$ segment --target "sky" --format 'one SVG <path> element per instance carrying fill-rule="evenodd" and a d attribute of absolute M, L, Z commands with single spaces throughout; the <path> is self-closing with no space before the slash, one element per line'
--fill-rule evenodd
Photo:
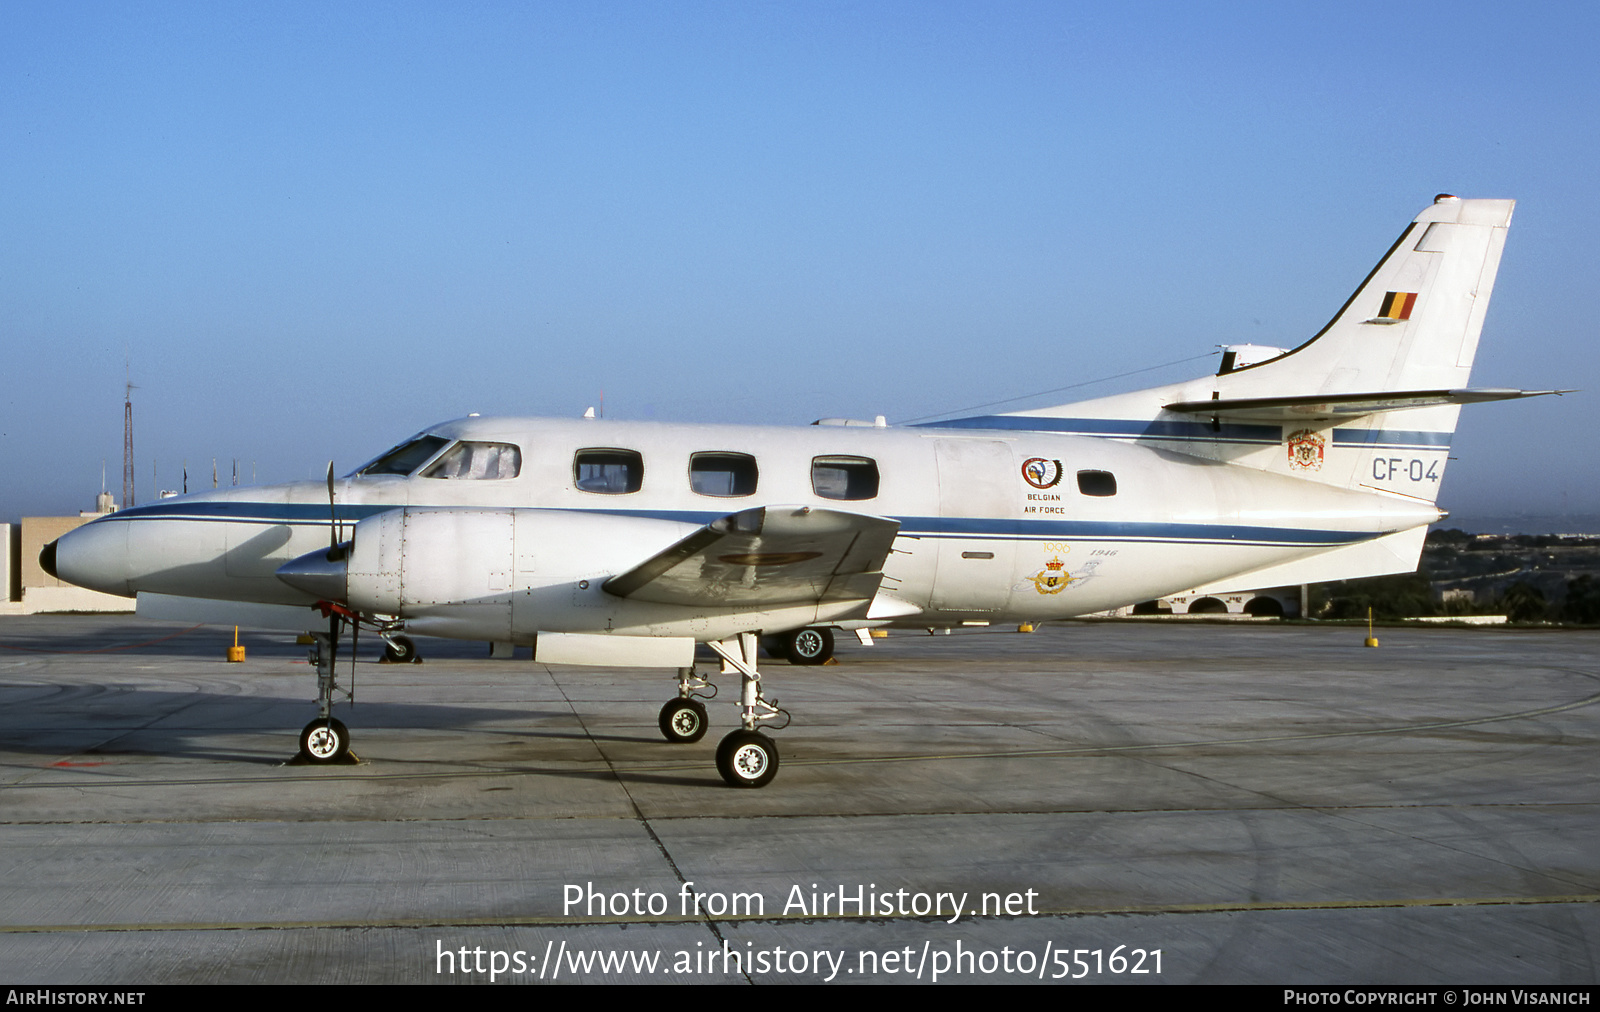
<path fill-rule="evenodd" d="M 102 483 L 120 495 L 125 382 L 132 379 L 137 493 L 209 484 L 212 459 L 262 483 L 320 477 L 331 457 L 344 472 L 429 424 L 469 413 L 574 416 L 602 400 L 607 418 L 783 424 L 883 414 L 891 421 L 1037 407 L 1169 382 L 1212 372 L 1219 343 L 1300 344 L 1326 322 L 1407 223 L 1440 192 L 1519 200 L 1472 383 L 1582 393 L 1465 409 L 1440 504 L 1458 513 L 1600 513 L 1596 429 L 1600 118 L 1600 4 L 1408 4 L 767 3 L 9 3 L 0 17 L 0 521 L 89 508 Z"/>

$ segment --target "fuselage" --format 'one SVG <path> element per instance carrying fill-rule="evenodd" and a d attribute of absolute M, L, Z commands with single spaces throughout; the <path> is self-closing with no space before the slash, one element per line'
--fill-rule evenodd
<path fill-rule="evenodd" d="M 315 482 L 223 489 L 168 499 L 108 515 L 61 538 L 54 561 L 62 578 L 100 591 L 306 606 L 317 599 L 277 578 L 280 566 L 345 536 L 361 520 L 401 507 L 552 511 L 585 515 L 586 544 L 549 546 L 562 565 L 508 574 L 505 592 L 526 591 L 529 581 L 586 581 L 619 573 L 689 531 L 740 510 L 771 504 L 820 507 L 890 518 L 901 526 L 883 570 L 877 620 L 912 625 L 1067 618 L 1153 598 L 1431 523 L 1441 515 L 1432 505 L 1396 497 L 1348 490 L 1142 446 L 1053 433 L 824 424 L 790 428 L 473 417 L 436 425 L 336 484 L 331 508 L 326 484 Z"/>

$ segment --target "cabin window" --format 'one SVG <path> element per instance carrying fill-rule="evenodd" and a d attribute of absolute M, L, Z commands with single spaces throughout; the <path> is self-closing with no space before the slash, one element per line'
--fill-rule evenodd
<path fill-rule="evenodd" d="M 355 475 L 409 475 L 447 445 L 451 440 L 439 436 L 425 435 L 408 441 L 392 449 L 356 471 Z"/>
<path fill-rule="evenodd" d="M 422 473 L 422 477 L 441 479 L 464 479 L 475 480 L 516 478 L 520 472 L 520 449 L 514 444 L 476 441 L 462 441 L 455 445 Z"/>
<path fill-rule="evenodd" d="M 879 474 L 876 462 L 869 458 L 850 456 L 825 456 L 814 458 L 812 466 L 812 482 L 815 495 L 824 498 L 838 500 L 863 500 L 878 496 Z"/>
<path fill-rule="evenodd" d="M 637 452 L 628 449 L 579 449 L 574 458 L 574 479 L 577 488 L 583 491 L 602 494 L 624 494 L 637 492 L 642 485 L 643 467 L 642 456 Z"/>
<path fill-rule="evenodd" d="M 1111 472 L 1100 470 L 1079 470 L 1077 474 L 1078 486 L 1081 494 L 1088 496 L 1103 497 L 1115 496 L 1117 492 L 1117 485 L 1115 477 Z"/>
<path fill-rule="evenodd" d="M 721 497 L 739 497 L 753 495 L 757 489 L 758 470 L 755 458 L 748 454 L 728 452 L 705 452 L 692 455 L 690 465 L 690 480 L 692 491 L 702 495 Z"/>

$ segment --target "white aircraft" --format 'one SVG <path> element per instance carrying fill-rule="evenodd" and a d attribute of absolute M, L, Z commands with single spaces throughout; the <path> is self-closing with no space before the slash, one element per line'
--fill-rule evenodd
<path fill-rule="evenodd" d="M 334 716 L 334 658 L 341 622 L 378 630 L 394 656 L 413 649 L 403 632 L 531 645 L 538 662 L 678 668 L 679 690 L 659 714 L 666 739 L 693 743 L 706 732 L 706 682 L 693 669 L 696 644 L 707 644 L 741 681 L 740 726 L 721 741 L 716 766 L 730 784 L 759 788 L 776 774 L 779 750 L 761 728 L 788 719 L 761 690 L 759 643 L 781 635 L 793 661 L 822 661 L 832 649 L 831 631 L 1066 619 L 1184 591 L 1309 583 L 1414 570 L 1428 525 L 1445 515 L 1434 505 L 1461 404 L 1558 392 L 1466 388 L 1514 202 L 1463 199 L 1442 194 L 1411 223 L 1324 330 L 1292 350 L 1236 345 L 1211 377 L 1077 404 L 908 427 L 838 420 L 785 428 L 469 417 L 428 428 L 342 479 L 216 490 L 114 512 L 67 534 L 43 551 L 45 568 L 76 585 L 137 598 L 141 614 L 307 629 L 318 610 L 331 624 L 318 634 L 319 712 L 300 737 L 311 761 L 345 759 L 350 735 Z"/>

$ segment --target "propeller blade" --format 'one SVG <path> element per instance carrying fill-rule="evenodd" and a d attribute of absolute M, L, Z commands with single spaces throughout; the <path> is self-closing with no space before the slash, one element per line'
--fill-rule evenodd
<path fill-rule="evenodd" d="M 334 463 L 330 459 L 327 470 L 327 483 L 330 511 L 330 550 L 338 546 L 340 533 L 335 503 L 334 468 Z"/>

